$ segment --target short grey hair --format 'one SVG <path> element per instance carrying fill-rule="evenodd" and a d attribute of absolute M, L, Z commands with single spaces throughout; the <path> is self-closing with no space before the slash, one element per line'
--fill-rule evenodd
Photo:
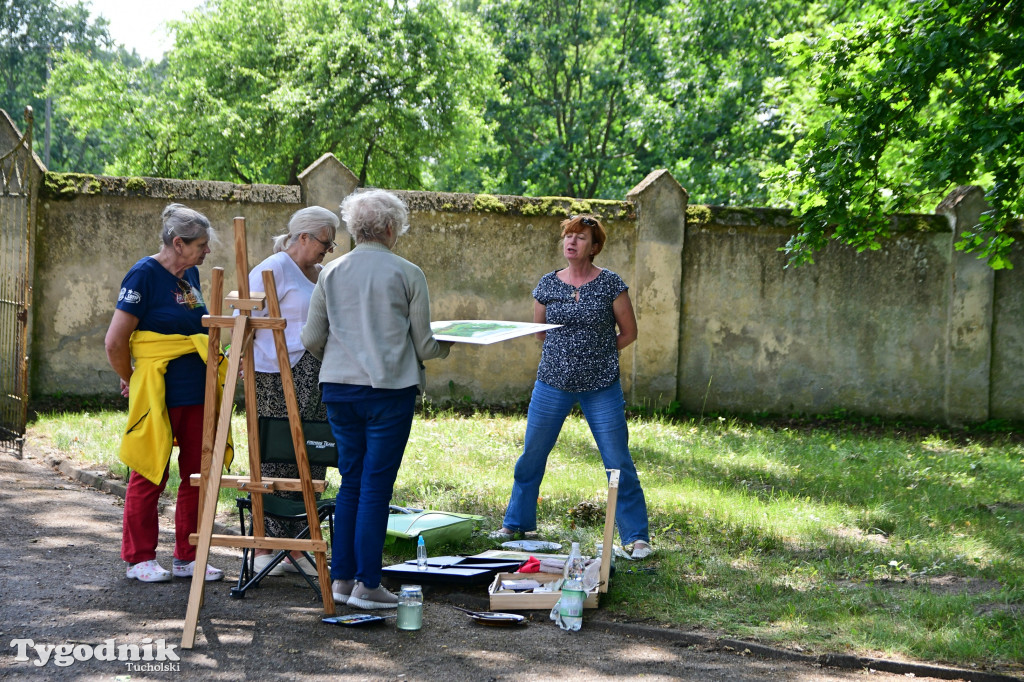
<path fill-rule="evenodd" d="M 202 214 L 179 203 L 173 203 L 166 206 L 162 213 L 162 221 L 161 240 L 166 246 L 171 246 L 175 237 L 179 237 L 186 243 L 190 243 L 199 237 L 206 236 L 213 240 L 214 232 L 208 219 Z"/>
<path fill-rule="evenodd" d="M 395 236 L 401 236 L 408 231 L 408 208 L 400 198 L 390 192 L 377 189 L 350 194 L 341 203 L 341 216 L 345 223 L 348 233 L 359 243 L 370 241 L 385 242 L 387 228 L 391 228 Z"/>
<path fill-rule="evenodd" d="M 285 250 L 290 246 L 303 234 L 309 234 L 315 238 L 325 227 L 329 231 L 328 241 L 333 242 L 340 223 L 339 217 L 334 212 L 319 206 L 313 206 L 297 210 L 291 217 L 288 224 L 288 233 L 276 236 L 273 243 L 273 252 L 277 253 Z"/>

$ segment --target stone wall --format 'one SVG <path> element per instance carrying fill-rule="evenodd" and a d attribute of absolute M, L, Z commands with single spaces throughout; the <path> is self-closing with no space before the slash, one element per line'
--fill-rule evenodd
<path fill-rule="evenodd" d="M 985 204 L 977 187 L 955 192 L 939 207 L 940 215 L 895 218 L 894 235 L 879 251 L 859 252 L 834 244 L 815 256 L 816 264 L 788 269 L 780 249 L 794 229 L 787 211 L 689 206 L 686 192 L 665 170 L 652 173 L 620 202 L 398 191 L 411 208 L 411 228 L 395 250 L 424 269 L 429 284 L 434 319 L 532 319 L 532 290 L 540 276 L 562 266 L 557 227 L 566 214 L 591 211 L 605 218 L 610 240 L 596 262 L 626 279 L 638 316 L 639 338 L 622 356 L 622 381 L 630 404 L 664 407 L 677 403 L 689 413 L 860 414 L 960 423 L 1024 419 L 1024 366 L 1024 248 L 1012 253 L 1015 270 L 993 271 L 983 262 L 954 250 L 955 225 L 972 221 Z M 341 199 L 356 188 L 355 176 L 328 154 L 300 175 L 300 186 L 242 186 L 229 183 L 44 174 L 39 192 L 31 344 L 31 389 L 34 396 L 114 394 L 118 381 L 106 361 L 102 343 L 123 274 L 139 257 L 157 252 L 161 210 L 176 200 L 207 214 L 223 238 L 200 270 L 207 287 L 212 266 L 225 267 L 227 290 L 236 287 L 232 218 L 245 216 L 250 267 L 270 254 L 272 236 L 282 232 L 292 211 L 312 203 L 336 210 Z M 531 336 L 489 346 L 457 345 L 447 360 L 428 362 L 428 394 L 435 402 L 468 401 L 479 404 L 525 404 L 532 386 L 541 348 Z M 341 239 L 336 258 L 350 247 Z"/>
<path fill-rule="evenodd" d="M 224 266 L 230 289 L 235 281 L 231 223 L 236 215 L 246 216 L 251 258 L 261 259 L 270 253 L 270 236 L 281 232 L 290 214 L 300 207 L 298 187 L 240 186 L 217 182 L 191 182 L 171 180 L 87 177 L 69 185 L 72 178 L 48 174 L 38 205 L 33 342 L 31 348 L 33 394 L 100 394 L 117 387 L 117 377 L 106 361 L 103 340 L 113 312 L 122 278 L 139 258 L 159 251 L 160 213 L 168 203 L 181 202 L 205 214 L 219 233 L 220 244 L 216 244 L 200 270 L 204 287 L 208 290 L 211 268 Z"/>
<path fill-rule="evenodd" d="M 949 297 L 948 226 L 944 218 L 922 216 L 914 220 L 926 229 L 901 232 L 880 251 L 860 253 L 834 244 L 815 256 L 815 265 L 786 269 L 786 255 L 780 251 L 792 232 L 788 213 L 779 211 L 713 210 L 688 224 L 684 269 L 684 320 L 679 340 L 684 354 L 679 401 L 689 411 L 762 411 L 775 414 L 848 412 L 922 417 L 943 414 L 946 367 L 946 327 L 941 302 Z"/>

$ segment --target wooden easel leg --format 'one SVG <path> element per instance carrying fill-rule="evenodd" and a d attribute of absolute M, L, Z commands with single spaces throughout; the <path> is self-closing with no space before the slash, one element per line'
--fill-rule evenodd
<path fill-rule="evenodd" d="M 212 425 L 204 425 L 204 467 L 199 479 L 201 483 L 199 524 L 196 535 L 196 570 L 193 574 L 181 645 L 184 650 L 194 647 L 199 615 L 204 598 L 205 574 L 211 545 L 267 549 L 311 550 L 315 556 L 325 613 L 332 616 L 335 612 L 326 549 L 318 521 L 316 501 L 284 336 L 286 322 L 281 316 L 272 272 L 263 272 L 269 319 L 254 321 L 248 312 L 259 309 L 249 297 L 248 274 L 244 218 L 234 218 L 236 270 L 239 276 L 239 294 L 227 297 L 236 302 L 245 301 L 245 306 L 238 309 L 241 314 L 234 318 L 221 316 L 219 301 L 214 304 L 216 315 L 204 317 L 204 325 L 217 330 L 217 344 L 211 334 L 207 373 L 207 408 L 204 419 L 214 414 L 211 381 L 216 374 L 209 363 L 216 362 L 220 328 L 232 327 L 232 345 L 213 446 L 209 447 Z M 250 474 L 254 531 L 248 543 L 232 536 L 213 535 L 213 527 L 221 484 L 235 390 L 240 366 L 244 366 L 247 380 L 256 374 L 251 348 L 255 327 L 273 330 L 299 476 L 299 481 L 310 525 L 310 538 L 305 541 L 264 537 L 262 495 L 272 489 L 260 489 L 261 474 L 255 391 L 250 381 L 246 381 L 246 413 L 250 451 Z M 218 298 L 222 289 L 222 273 L 214 271 L 214 289 Z M 207 467 L 206 454 L 212 451 Z"/>
<path fill-rule="evenodd" d="M 183 649 L 191 649 L 194 645 L 198 619 L 204 596 L 206 566 L 208 562 L 211 539 L 219 494 L 230 425 L 230 418 L 238 372 L 239 352 L 230 357 L 223 393 L 215 443 L 209 475 L 205 486 L 200 492 L 202 514 L 199 519 L 197 551 L 181 645 Z M 243 347 L 244 335 L 248 318 L 240 315 L 233 329 L 232 342 L 240 351 Z"/>
<path fill-rule="evenodd" d="M 316 561 L 319 583 L 321 587 L 321 595 L 325 614 L 329 616 L 334 615 L 336 608 L 331 587 L 332 582 L 327 561 L 327 557 L 325 552 L 315 552 L 314 557 Z"/>
<path fill-rule="evenodd" d="M 288 413 L 289 421 L 307 518 L 310 529 L 310 541 L 322 542 L 322 535 L 303 433 L 292 373 L 288 357 L 286 341 L 283 329 L 275 329 L 273 333 L 281 378 L 282 388 Z M 318 551 L 315 555 L 320 588 L 325 614 L 334 615 L 335 609 L 329 572 L 327 567 L 326 552 Z M 269 317 L 280 317 L 280 311 L 273 274 L 266 270 L 263 274 Z"/>

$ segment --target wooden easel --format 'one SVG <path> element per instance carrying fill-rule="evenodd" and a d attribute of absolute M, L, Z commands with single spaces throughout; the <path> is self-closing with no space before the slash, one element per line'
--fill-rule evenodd
<path fill-rule="evenodd" d="M 281 316 L 274 278 L 270 271 L 263 271 L 265 294 L 249 295 L 247 249 L 244 218 L 236 217 L 234 221 L 234 240 L 238 289 L 222 300 L 224 271 L 220 268 L 213 268 L 209 315 L 203 317 L 203 325 L 209 328 L 209 335 L 201 473 L 192 477 L 191 484 L 200 486 L 198 532 L 189 539 L 198 547 L 181 645 L 184 650 L 193 648 L 205 585 L 205 571 L 211 546 L 307 551 L 314 554 L 325 614 L 334 616 L 335 610 L 326 558 L 326 545 L 319 526 L 315 494 L 326 489 L 325 481 L 312 481 L 284 333 L 287 321 Z M 252 343 L 256 329 L 272 329 L 299 474 L 299 479 L 262 478 L 257 415 L 254 375 L 255 369 Z M 302 491 L 311 536 L 306 539 L 265 537 L 262 495 L 277 491 Z M 222 476 L 235 391 L 240 367 L 244 372 L 244 391 L 249 452 L 250 476 Z M 222 486 L 252 493 L 253 536 L 218 535 L 212 532 L 219 492 Z M 231 349 L 218 416 L 216 401 L 221 328 L 231 328 Z M 239 311 L 238 316 L 222 315 L 222 304 Z M 268 312 L 268 317 L 251 317 L 252 312 L 264 308 L 265 302 Z"/>

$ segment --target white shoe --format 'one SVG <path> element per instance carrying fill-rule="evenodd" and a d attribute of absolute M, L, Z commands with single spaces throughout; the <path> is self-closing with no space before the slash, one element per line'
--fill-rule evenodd
<path fill-rule="evenodd" d="M 273 554 L 262 554 L 254 557 L 253 565 L 255 573 L 260 573 L 265 567 L 271 563 L 275 555 Z M 268 576 L 279 576 L 284 574 L 286 570 L 284 565 L 285 561 L 281 561 L 272 570 L 267 573 Z"/>
<path fill-rule="evenodd" d="M 128 567 L 126 577 L 148 583 L 161 582 L 166 582 L 171 580 L 171 572 L 161 567 L 157 561 L 154 559 L 134 564 Z"/>
<path fill-rule="evenodd" d="M 174 577 L 183 578 L 190 578 L 194 575 L 196 561 L 181 565 L 176 564 L 172 566 L 172 570 Z M 218 581 L 224 578 L 223 570 L 207 565 L 205 576 L 205 581 L 209 582 Z"/>
<path fill-rule="evenodd" d="M 633 543 L 632 554 L 632 559 L 635 560 L 644 559 L 652 554 L 653 550 L 649 543 L 641 540 L 638 540 Z"/>
<path fill-rule="evenodd" d="M 300 566 L 305 575 L 313 576 L 317 576 L 317 568 L 305 556 L 301 556 L 297 559 L 291 555 L 278 565 L 282 567 L 284 572 L 293 573 L 298 573 Z"/>

